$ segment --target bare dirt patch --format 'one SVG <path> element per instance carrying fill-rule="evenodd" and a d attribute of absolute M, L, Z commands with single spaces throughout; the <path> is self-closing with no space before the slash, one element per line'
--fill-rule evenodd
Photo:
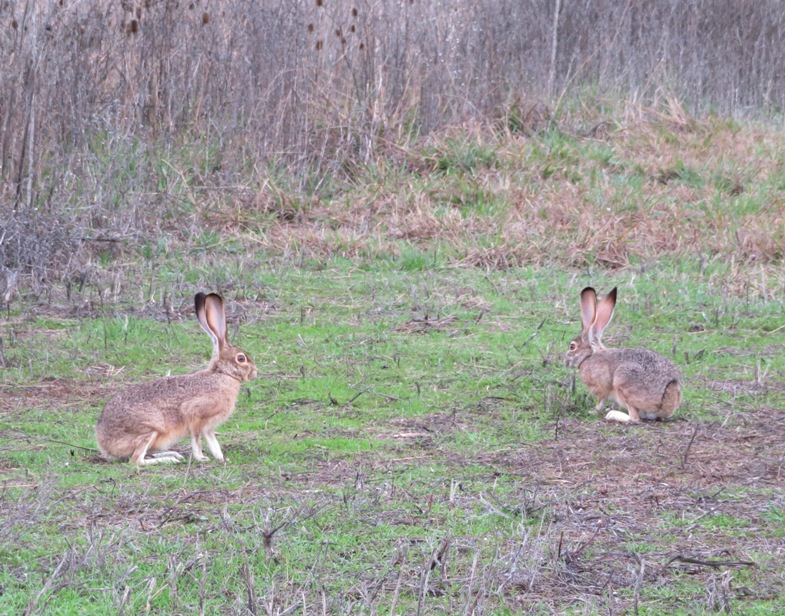
<path fill-rule="evenodd" d="M 785 554 L 785 543 L 761 518 L 772 504 L 772 494 L 781 494 L 785 469 L 785 420 L 764 409 L 726 425 L 677 422 L 624 426 L 564 420 L 558 440 L 522 445 L 521 449 L 483 456 L 483 463 L 520 478 L 520 503 L 533 511 L 548 510 L 553 532 L 560 538 L 556 549 L 563 567 L 546 580 L 555 594 L 579 591 L 599 596 L 618 588 L 639 588 L 641 584 L 666 584 L 677 573 L 703 576 L 707 585 L 717 569 L 766 566 L 757 562 L 763 554 L 782 559 Z M 763 599 L 769 590 L 760 588 Z M 750 529 L 740 534 L 738 528 Z"/>
<path fill-rule="evenodd" d="M 110 388 L 104 381 L 63 379 L 52 377 L 46 377 L 37 383 L 29 385 L 0 385 L 0 414 L 8 414 L 33 408 L 63 410 L 76 407 L 83 404 L 92 404 L 97 400 L 105 398 L 109 394 Z"/>
<path fill-rule="evenodd" d="M 418 526 L 433 500 L 448 500 L 451 506 L 474 512 L 479 507 L 509 518 L 525 520 L 540 530 L 543 554 L 534 583 L 523 569 L 508 591 L 510 602 L 528 606 L 536 598 L 557 607 L 581 596 L 611 602 L 618 609 L 633 609 L 642 587 L 668 587 L 676 576 L 691 575 L 707 598 L 724 574 L 729 597 L 767 600 L 781 592 L 766 582 L 751 588 L 730 585 L 735 570 L 744 569 L 754 578 L 764 580 L 768 559 L 785 559 L 785 540 L 765 518 L 772 506 L 782 506 L 785 471 L 785 415 L 768 409 L 736 414 L 723 423 L 676 420 L 629 426 L 562 418 L 553 438 L 468 457 L 436 438 L 464 428 L 452 413 L 440 413 L 416 419 L 402 419 L 375 426 L 374 436 L 396 444 L 398 456 L 365 454 L 341 459 L 326 459 L 309 475 L 291 478 L 313 484 L 373 485 L 392 501 L 396 500 L 393 477 L 408 467 L 442 463 L 453 469 L 453 478 L 442 478 L 451 485 L 435 489 L 429 500 L 402 492 L 400 503 L 382 516 L 389 522 Z M 512 482 L 512 492 L 498 497 L 489 487 L 494 477 Z M 479 477 L 460 470 L 481 468 Z M 475 492 L 479 479 L 488 491 Z"/>

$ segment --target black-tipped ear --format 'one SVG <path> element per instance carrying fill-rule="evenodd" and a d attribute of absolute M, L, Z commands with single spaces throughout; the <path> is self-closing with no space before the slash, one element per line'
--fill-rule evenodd
<path fill-rule="evenodd" d="M 197 292 L 194 298 L 195 311 L 198 317 L 200 313 L 204 313 L 204 308 L 206 295 L 201 292 Z"/>
<path fill-rule="evenodd" d="M 212 334 L 207 323 L 205 313 L 205 307 L 207 295 L 201 292 L 200 292 L 195 295 L 194 299 L 195 313 L 198 321 L 202 327 L 208 334 Z"/>
<path fill-rule="evenodd" d="M 580 298 L 581 314 L 582 326 L 584 331 L 587 331 L 595 321 L 596 311 L 596 291 L 591 287 L 587 287 L 582 290 Z"/>

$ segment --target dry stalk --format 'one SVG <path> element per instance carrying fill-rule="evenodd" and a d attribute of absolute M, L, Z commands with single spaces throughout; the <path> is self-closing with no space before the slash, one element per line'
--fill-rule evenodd
<path fill-rule="evenodd" d="M 690 439 L 682 455 L 681 468 L 683 471 L 686 467 L 688 456 L 692 445 L 695 439 L 699 429 L 699 426 L 696 424 Z"/>
<path fill-rule="evenodd" d="M 645 568 L 645 560 L 636 554 L 636 558 L 639 560 L 640 568 L 636 577 L 633 598 L 633 611 L 636 616 L 639 614 L 639 610 L 640 592 L 644 582 Z"/>
<path fill-rule="evenodd" d="M 401 588 L 403 583 L 404 567 L 406 564 L 406 553 L 405 551 L 400 554 L 398 561 L 399 572 L 397 577 L 396 584 L 391 601 L 390 614 L 392 616 L 396 613 L 396 608 Z"/>
<path fill-rule="evenodd" d="M 73 558 L 71 550 L 65 552 L 59 563 L 53 572 L 49 575 L 40 591 L 29 602 L 24 616 L 29 616 L 36 611 L 42 598 L 49 593 L 53 593 L 60 588 L 64 587 L 66 583 L 61 579 L 68 571 L 72 564 Z M 42 610 L 46 604 L 45 600 Z"/>
<path fill-rule="evenodd" d="M 253 572 L 247 561 L 244 561 L 240 569 L 241 576 L 246 587 L 247 595 L 247 607 L 249 611 L 253 616 L 257 616 L 257 601 L 256 597 Z"/>

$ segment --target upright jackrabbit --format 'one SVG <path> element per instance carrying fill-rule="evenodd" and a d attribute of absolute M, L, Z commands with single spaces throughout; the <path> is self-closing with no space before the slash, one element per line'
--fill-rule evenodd
<path fill-rule="evenodd" d="M 160 462 L 181 462 L 184 458 L 179 453 L 167 450 L 175 442 L 190 434 L 193 457 L 200 462 L 209 460 L 202 452 L 201 438 L 204 438 L 214 458 L 222 462 L 224 458 L 215 434 L 216 427 L 228 419 L 234 409 L 242 382 L 255 378 L 257 374 L 256 366 L 247 353 L 228 343 L 223 302 L 219 295 L 198 293 L 195 297 L 195 309 L 198 322 L 211 338 L 213 345 L 212 359 L 206 369 L 192 374 L 164 377 L 132 386 L 115 394 L 107 403 L 96 426 L 96 435 L 99 447 L 104 457 L 110 460 L 128 460 L 138 465 L 154 464 Z M 148 451 L 154 452 L 150 458 L 146 457 Z"/>
<path fill-rule="evenodd" d="M 582 290 L 580 299 L 582 328 L 581 334 L 571 341 L 565 360 L 565 365 L 578 368 L 582 381 L 598 399 L 596 411 L 602 411 L 606 400 L 613 400 L 627 409 L 628 414 L 617 411 L 609 411 L 605 419 L 626 422 L 670 417 L 680 404 L 682 395 L 678 369 L 670 360 L 655 352 L 640 348 L 608 349 L 601 342 L 602 333 L 613 317 L 617 292 L 615 287 L 598 305 L 594 288 L 588 287 Z"/>

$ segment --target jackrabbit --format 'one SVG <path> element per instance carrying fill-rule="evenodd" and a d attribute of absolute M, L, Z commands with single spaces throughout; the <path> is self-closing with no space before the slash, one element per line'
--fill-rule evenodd
<path fill-rule="evenodd" d="M 583 382 L 598 399 L 596 410 L 602 412 L 605 401 L 611 400 L 626 408 L 629 414 L 618 411 L 609 411 L 606 420 L 638 422 L 641 418 L 650 420 L 667 418 L 679 407 L 682 395 L 678 369 L 670 360 L 655 352 L 640 348 L 608 349 L 602 343 L 601 338 L 604 330 L 612 319 L 616 302 L 617 288 L 613 289 L 598 305 L 595 290 L 587 286 L 581 293 L 580 301 L 582 328 L 581 334 L 571 341 L 565 359 L 565 365 L 579 369 L 580 376 Z"/>
<path fill-rule="evenodd" d="M 226 322 L 222 298 L 216 294 L 196 293 L 195 308 L 197 320 L 213 342 L 212 358 L 207 368 L 192 374 L 164 377 L 132 386 L 115 394 L 106 404 L 96 427 L 96 436 L 101 453 L 107 460 L 129 460 L 138 466 L 163 462 L 179 462 L 184 459 L 181 454 L 167 450 L 171 445 L 185 436 L 190 434 L 193 457 L 200 462 L 209 460 L 202 452 L 201 437 L 205 439 L 211 453 L 216 460 L 225 461 L 215 434 L 216 427 L 228 419 L 234 409 L 242 382 L 255 378 L 257 374 L 256 366 L 247 353 L 227 342 Z"/>

